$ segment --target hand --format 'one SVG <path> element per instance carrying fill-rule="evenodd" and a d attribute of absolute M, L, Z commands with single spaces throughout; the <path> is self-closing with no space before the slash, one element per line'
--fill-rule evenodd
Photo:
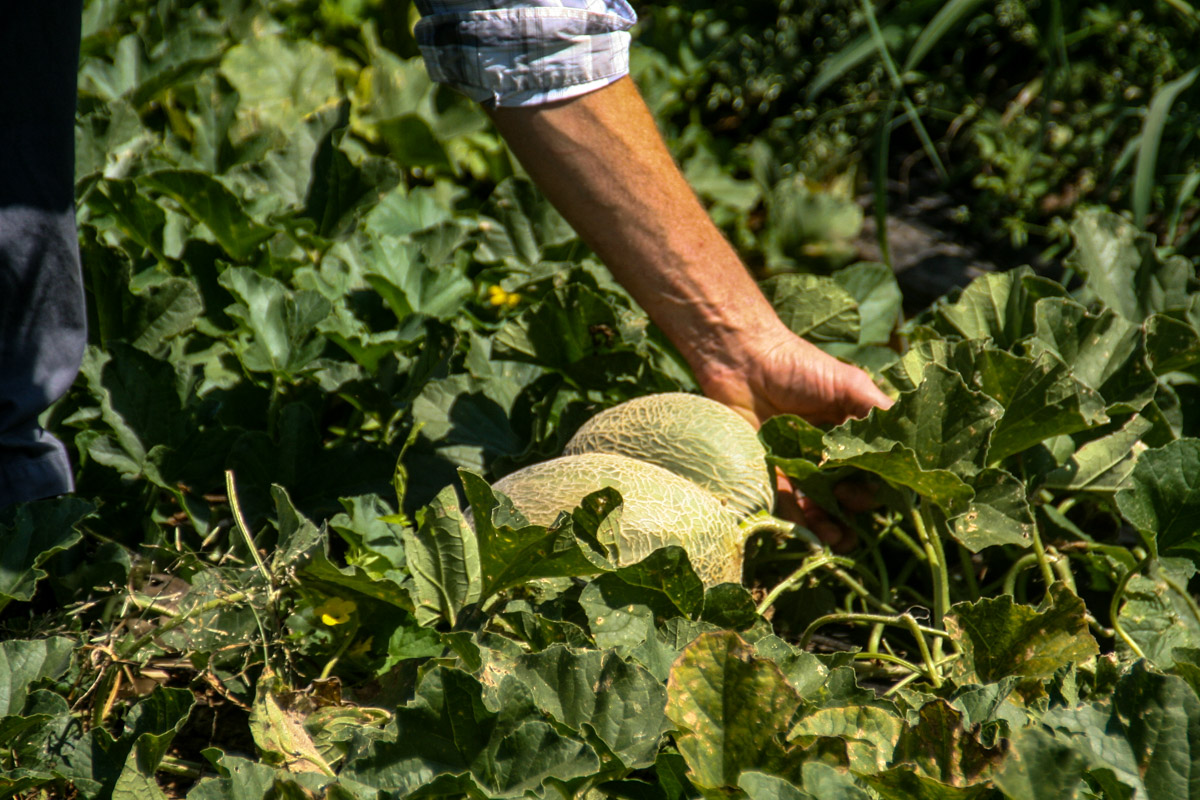
<path fill-rule="evenodd" d="M 740 364 L 712 365 L 697 370 L 697 378 L 706 395 L 726 404 L 743 415 L 757 428 L 767 419 L 778 414 L 796 414 L 813 423 L 839 423 L 850 417 L 863 417 L 874 407 L 888 408 L 894 402 L 877 387 L 869 375 L 857 367 L 841 362 L 779 325 L 769 332 L 759 341 L 753 341 L 738 349 Z"/>
<path fill-rule="evenodd" d="M 849 417 L 864 417 L 872 407 L 888 408 L 894 402 L 878 388 L 867 374 L 856 367 L 842 363 L 785 329 L 776 328 L 762 344 L 745 348 L 747 362 L 741 371 L 725 368 L 699 371 L 698 378 L 707 395 L 731 406 L 757 427 L 769 417 L 783 413 L 794 413 L 814 423 L 838 423 Z M 856 537 L 853 531 L 841 525 L 824 509 L 792 487 L 785 475 L 778 473 L 777 515 L 806 527 L 836 552 L 846 552 L 856 545 Z M 872 493 L 861 484 L 846 482 L 835 487 L 835 493 L 842 507 L 854 512 L 870 509 L 874 500 Z"/>

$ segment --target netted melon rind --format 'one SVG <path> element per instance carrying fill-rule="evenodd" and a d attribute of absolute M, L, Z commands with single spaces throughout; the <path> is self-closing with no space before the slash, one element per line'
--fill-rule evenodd
<path fill-rule="evenodd" d="M 752 425 L 732 409 L 707 397 L 683 393 L 662 393 L 634 399 L 597 414 L 580 428 L 564 449 L 564 454 L 603 453 L 622 455 L 662 467 L 697 484 L 728 505 L 741 519 L 762 510 L 770 513 L 774 506 L 775 488 L 766 460 L 766 453 Z"/>
<path fill-rule="evenodd" d="M 724 582 L 741 582 L 744 538 L 737 516 L 697 485 L 658 466 L 615 454 L 588 453 L 565 456 L 529 466 L 496 482 L 492 488 L 507 495 L 532 524 L 550 525 L 562 511 L 572 511 L 587 494 L 609 487 L 621 493 L 624 503 L 621 519 L 621 540 L 618 544 L 620 565 L 637 562 L 658 548 L 669 545 L 683 546 L 700 579 L 709 586 Z"/>

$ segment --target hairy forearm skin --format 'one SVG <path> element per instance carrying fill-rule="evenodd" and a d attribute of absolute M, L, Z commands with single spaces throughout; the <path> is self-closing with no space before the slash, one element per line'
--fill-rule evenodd
<path fill-rule="evenodd" d="M 757 424 L 774 413 L 798 413 L 814 421 L 837 421 L 889 402 L 864 373 L 834 360 L 792 334 L 781 323 L 731 246 L 717 229 L 679 171 L 658 132 L 652 117 L 629 77 L 573 100 L 529 108 L 496 108 L 489 110 L 499 131 L 538 186 L 686 358 L 705 393 L 737 409 Z"/>
<path fill-rule="evenodd" d="M 565 103 L 531 109 L 493 109 L 493 119 L 519 159 L 542 190 L 699 373 L 716 365 L 737 360 L 735 350 L 746 337 L 775 322 L 774 314 L 728 242 L 713 225 L 664 146 L 649 112 L 627 77 L 609 87 Z"/>

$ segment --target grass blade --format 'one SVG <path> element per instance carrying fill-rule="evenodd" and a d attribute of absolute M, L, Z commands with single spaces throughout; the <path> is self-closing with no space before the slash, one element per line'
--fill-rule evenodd
<path fill-rule="evenodd" d="M 1166 122 L 1171 106 L 1179 95 L 1192 84 L 1200 73 L 1200 66 L 1161 87 L 1152 99 L 1142 129 L 1135 167 L 1132 203 L 1135 223 L 1143 228 L 1151 203 L 1157 157 Z"/>
<path fill-rule="evenodd" d="M 965 16 L 983 1 L 981 0 L 948 0 L 929 23 L 924 27 L 908 53 L 904 66 L 906 72 L 914 68 L 935 45 L 942 38 Z"/>
<path fill-rule="evenodd" d="M 826 89 L 855 67 L 877 52 L 879 48 L 873 37 L 868 34 L 863 34 L 841 50 L 824 61 L 820 69 L 810 84 L 807 94 L 807 100 L 811 102 Z M 889 25 L 881 29 L 881 34 L 885 42 L 892 47 L 899 45 L 903 39 L 903 31 L 899 26 Z"/>
<path fill-rule="evenodd" d="M 1177 241 L 1179 226 L 1185 204 L 1195 195 L 1197 188 L 1200 188 L 1200 171 L 1194 171 L 1188 174 L 1176 196 L 1174 206 L 1169 225 L 1169 233 L 1164 244 L 1171 245 Z"/>
<path fill-rule="evenodd" d="M 927 155 L 931 160 L 942 182 L 948 181 L 948 173 L 937 152 L 932 140 L 920 119 L 915 106 L 907 96 L 904 90 L 901 74 L 890 53 L 889 47 L 875 16 L 871 0 L 862 0 L 861 4 L 867 19 L 872 39 L 889 75 L 894 95 L 900 97 Z"/>

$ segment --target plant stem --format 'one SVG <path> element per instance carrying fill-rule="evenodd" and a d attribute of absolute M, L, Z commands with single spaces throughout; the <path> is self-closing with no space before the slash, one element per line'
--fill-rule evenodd
<path fill-rule="evenodd" d="M 855 660 L 873 660 L 896 665 L 904 668 L 917 675 L 917 677 L 928 676 L 927 669 L 918 666 L 902 658 L 892 655 L 884 653 L 858 652 L 851 657 Z"/>
<path fill-rule="evenodd" d="M 921 632 L 921 628 L 911 614 L 906 613 L 900 617 L 907 626 L 916 640 L 917 644 L 926 667 L 929 678 L 935 689 L 940 687 L 942 682 L 940 674 L 934 662 L 934 658 Z M 940 643 L 940 638 L 934 644 Z"/>
<path fill-rule="evenodd" d="M 981 596 L 980 590 L 975 572 L 973 557 L 969 550 L 959 542 L 957 546 L 969 597 L 973 601 L 978 601 Z"/>
<path fill-rule="evenodd" d="M 1048 559 L 1040 535 L 1038 526 L 1034 524 L 1032 535 L 1032 546 L 1047 589 L 1055 582 L 1055 576 Z"/>
<path fill-rule="evenodd" d="M 936 525 L 932 510 L 923 502 L 918 510 L 914 510 L 912 515 L 919 539 L 925 549 L 927 561 L 929 565 L 934 593 L 933 600 L 933 626 L 939 629 L 943 627 L 945 614 L 951 604 L 950 599 L 948 573 L 944 553 L 940 541 L 941 535 Z M 934 655 L 939 659 L 942 655 L 941 639 L 934 641 Z"/>
<path fill-rule="evenodd" d="M 1132 578 L 1149 564 L 1151 558 L 1147 556 L 1135 567 L 1124 575 L 1113 594 L 1110 603 L 1110 617 L 1114 631 L 1139 658 L 1146 658 L 1145 654 L 1140 647 L 1124 630 L 1119 619 L 1119 605 L 1127 588 L 1129 582 Z"/>
<path fill-rule="evenodd" d="M 344 634 L 342 642 L 338 649 L 326 664 L 319 675 L 319 679 L 322 680 L 328 679 L 329 675 L 351 643 L 358 630 L 358 623 L 356 619 L 349 630 Z"/>
<path fill-rule="evenodd" d="M 227 606 L 239 604 L 249 599 L 251 595 L 245 592 L 235 592 L 225 597 L 214 599 L 196 606 L 188 611 L 173 617 L 166 623 L 121 648 L 119 652 L 120 658 L 126 659 L 131 657 L 152 640 L 180 626 L 199 615 Z"/>
<path fill-rule="evenodd" d="M 1164 575 L 1162 579 L 1165 584 L 1182 598 L 1192 614 L 1194 620 L 1200 624 L 1200 606 L 1198 606 L 1196 601 L 1188 592 L 1185 587 L 1181 586 L 1174 580 Z"/>
<path fill-rule="evenodd" d="M 232 470 L 226 470 L 225 474 L 227 494 L 236 527 L 246 542 L 256 567 L 264 579 L 268 587 L 272 587 L 271 578 L 258 552 L 245 520 L 236 490 L 234 474 Z"/>
<path fill-rule="evenodd" d="M 1077 587 L 1070 566 L 1070 561 L 1067 556 L 1056 553 L 1052 565 L 1059 581 L 1065 584 L 1073 594 L 1078 594 Z"/>
<path fill-rule="evenodd" d="M 903 627 L 938 638 L 949 638 L 949 634 L 942 630 L 921 625 L 909 614 L 890 616 L 871 614 L 830 614 L 818 618 L 809 624 L 802 636 L 798 645 L 802 650 L 806 647 L 817 630 L 825 625 L 840 622 L 850 622 L 875 623 Z M 912 619 L 911 625 L 905 618 Z M 916 628 L 911 627 L 916 624 Z"/>
<path fill-rule="evenodd" d="M 833 556 L 827 553 L 822 553 L 810 557 L 805 563 L 772 589 L 758 606 L 757 612 L 760 616 L 764 614 L 782 594 L 795 588 L 811 573 L 824 566 L 832 564 L 840 564 L 853 567 L 854 562 L 849 559 Z"/>
<path fill-rule="evenodd" d="M 922 676 L 923 673 L 913 673 L 901 679 L 884 693 L 884 696 L 890 696 Z M 941 667 L 960 658 L 962 654 L 954 653 L 935 663 L 937 667 Z"/>
<path fill-rule="evenodd" d="M 897 616 L 885 616 L 869 614 L 833 614 L 824 616 L 813 621 L 804 632 L 799 645 L 802 649 L 806 647 L 815 631 L 824 625 L 834 622 L 862 622 L 903 627 L 907 629 L 915 639 L 925 665 L 924 673 L 935 688 L 941 687 L 941 677 L 934 658 L 925 639 L 925 634 L 934 636 L 936 642 L 949 635 L 943 631 L 921 626 L 911 614 L 905 613 Z M 868 658 L 872 657 L 892 663 L 897 663 L 917 671 L 910 663 L 894 655 L 875 652 L 862 654 L 862 657 Z"/>
<path fill-rule="evenodd" d="M 1015 561 L 1006 574 L 1004 580 L 1002 591 L 1005 594 L 1015 597 L 1016 581 L 1020 573 L 1037 561 L 1037 557 L 1035 553 L 1027 553 Z"/>
<path fill-rule="evenodd" d="M 839 567 L 835 567 L 830 571 L 853 592 L 866 602 L 867 604 L 887 613 L 897 613 L 896 609 L 888 603 L 874 596 L 854 578 Z"/>
<path fill-rule="evenodd" d="M 915 557 L 919 559 L 924 559 L 925 555 L 923 549 L 904 531 L 897 525 L 891 525 L 880 537 L 881 542 L 888 534 L 893 536 L 912 552 Z"/>

